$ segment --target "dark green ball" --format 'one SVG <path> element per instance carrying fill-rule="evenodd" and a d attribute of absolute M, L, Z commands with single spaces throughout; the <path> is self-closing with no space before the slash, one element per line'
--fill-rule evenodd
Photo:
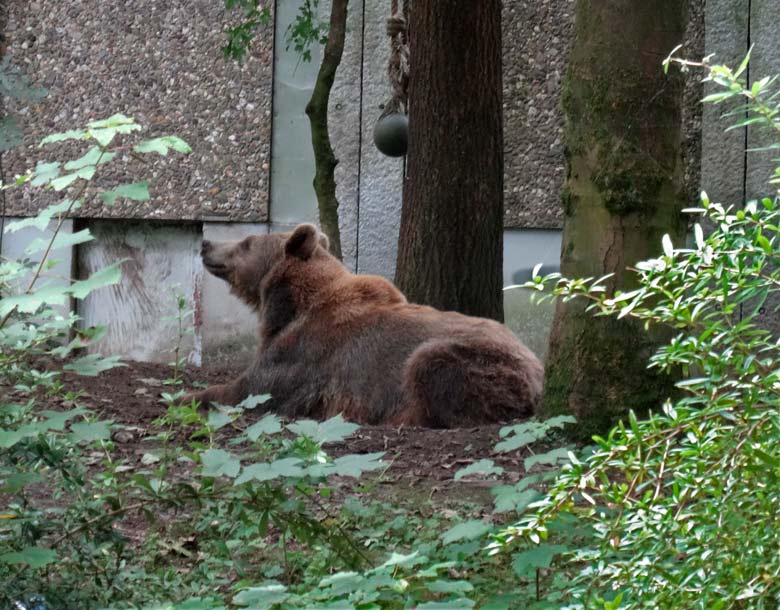
<path fill-rule="evenodd" d="M 374 128 L 373 135 L 375 144 L 379 151 L 385 155 L 391 157 L 400 157 L 405 155 L 407 151 L 408 141 L 408 119 L 407 115 L 399 113 L 393 113 L 380 118 L 377 122 Z"/>

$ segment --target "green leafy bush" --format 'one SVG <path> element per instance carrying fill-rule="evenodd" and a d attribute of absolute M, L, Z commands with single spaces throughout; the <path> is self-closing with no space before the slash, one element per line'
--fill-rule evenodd
<path fill-rule="evenodd" d="M 141 181 L 106 189 L 94 187 L 95 177 L 107 164 L 121 161 L 123 151 L 142 154 L 188 153 L 190 147 L 178 137 L 166 136 L 130 145 L 124 139 L 141 128 L 131 118 L 116 115 L 83 128 L 48 136 L 42 146 L 65 141 L 85 142 L 87 150 L 78 158 L 64 162 L 40 162 L 35 169 L 2 188 L 26 188 L 62 194 L 65 198 L 33 217 L 8 224 L 5 232 L 12 233 L 28 228 L 50 231 L 49 237 L 31 240 L 21 261 L 0 261 L 0 385 L 14 390 L 12 396 L 0 395 L 0 583 L 0 607 L 39 606 L 61 610 L 129 606 L 187 599 L 186 608 L 219 607 L 234 597 L 237 605 L 257 598 L 269 579 L 297 568 L 288 559 L 296 549 L 312 547 L 329 569 L 366 563 L 363 552 L 345 531 L 330 522 L 320 500 L 330 493 L 325 481 L 333 477 L 353 477 L 381 467 L 380 454 L 346 455 L 332 460 L 322 451 L 322 444 L 342 439 L 358 427 L 338 418 L 322 423 L 299 421 L 286 426 L 271 414 L 248 426 L 238 423 L 244 413 L 263 403 L 268 397 L 252 397 L 236 408 L 223 408 L 207 413 L 174 404 L 178 394 L 165 395 L 169 410 L 147 433 L 148 452 L 137 462 L 120 450 L 115 439 L 139 433 L 103 420 L 83 405 L 79 393 L 68 390 L 60 379 L 60 368 L 91 376 L 117 364 L 116 359 L 77 353 L 101 337 L 105 329 L 78 327 L 79 318 L 63 308 L 71 298 L 79 299 L 120 279 L 120 261 L 80 281 L 55 281 L 47 273 L 57 263 L 50 254 L 55 250 L 92 240 L 88 229 L 69 234 L 61 231 L 66 218 L 94 196 L 110 206 L 120 197 L 143 201 L 149 198 L 149 182 Z M 176 321 L 183 336 L 187 305 L 178 297 Z M 178 385 L 182 360 L 176 350 L 171 385 Z M 61 407 L 51 410 L 39 405 L 42 394 Z"/>
<path fill-rule="evenodd" d="M 630 316 L 645 321 L 645 326 L 662 325 L 676 329 L 676 336 L 653 356 L 650 366 L 683 372 L 681 395 L 644 420 L 632 415 L 605 438 L 597 438 L 598 449 L 586 460 L 573 459 L 546 497 L 533 505 L 530 514 L 495 538 L 493 552 L 513 544 L 535 544 L 553 537 L 548 530 L 559 516 L 568 512 L 594 528 L 595 540 L 570 556 L 582 569 L 570 588 L 571 608 L 638 609 L 661 608 L 777 608 L 780 601 L 780 444 L 780 344 L 772 319 L 761 316 L 765 311 L 777 313 L 780 288 L 780 201 L 771 197 L 736 208 L 710 202 L 704 194 L 701 207 L 686 211 L 706 218 L 713 230 L 708 234 L 696 223 L 693 248 L 680 247 L 664 237 L 662 257 L 636 264 L 637 290 L 607 295 L 600 279 L 568 280 L 556 275 L 535 278 L 530 286 L 564 298 L 589 298 L 595 315 Z M 741 117 L 736 126 L 766 126 L 780 142 L 780 104 L 776 78 L 765 78 L 748 85 L 744 78 L 747 59 L 736 72 L 724 66 L 669 59 L 686 67 L 704 67 L 720 90 L 705 100 L 714 103 L 741 100 L 731 114 Z"/>
<path fill-rule="evenodd" d="M 120 197 L 143 201 L 149 198 L 148 181 L 121 185 L 113 189 L 99 189 L 93 186 L 95 176 L 110 163 L 116 164 L 124 146 L 118 142 L 120 137 L 142 129 L 133 119 L 118 114 L 106 119 L 89 123 L 86 128 L 50 135 L 41 142 L 41 146 L 67 141 L 84 142 L 88 148 L 82 156 L 65 162 L 39 162 L 36 167 L 10 184 L 0 185 L 1 189 L 30 188 L 32 197 L 44 192 L 63 194 L 62 200 L 41 210 L 36 216 L 10 223 L 3 230 L 7 234 L 30 228 L 43 232 L 49 230 L 50 235 L 32 240 L 25 249 L 23 260 L 0 259 L 0 381 L 28 378 L 30 358 L 41 357 L 64 358 L 100 338 L 105 330 L 98 328 L 78 328 L 76 316 L 62 313 L 71 299 L 83 299 L 96 289 L 117 283 L 120 277 L 120 261 L 95 273 L 89 278 L 73 282 L 48 278 L 47 273 L 59 262 L 52 258 L 52 252 L 60 248 L 67 248 L 90 241 L 92 237 L 88 229 L 66 234 L 62 230 L 65 219 L 82 207 L 87 197 L 98 197 L 110 206 Z M 137 143 L 130 152 L 141 154 L 151 152 L 166 154 L 169 148 L 187 154 L 190 149 L 185 142 L 172 135 Z M 79 373 L 92 374 L 115 364 L 115 360 L 109 360 L 90 355 L 73 360 L 65 367 Z M 68 340 L 72 332 L 76 338 Z"/>

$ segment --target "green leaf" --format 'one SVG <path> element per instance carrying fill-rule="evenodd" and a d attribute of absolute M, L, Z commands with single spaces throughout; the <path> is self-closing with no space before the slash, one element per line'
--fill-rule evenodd
<path fill-rule="evenodd" d="M 281 431 L 282 428 L 280 418 L 274 414 L 268 414 L 257 422 L 248 427 L 245 432 L 246 436 L 254 443 L 261 435 L 268 435 L 275 434 Z"/>
<path fill-rule="evenodd" d="M 25 254 L 30 255 L 44 251 L 48 248 L 51 242 L 51 251 L 63 248 L 69 248 L 87 242 L 92 241 L 93 237 L 89 229 L 84 229 L 75 233 L 59 232 L 56 236 L 53 241 L 49 238 L 35 238 L 25 249 Z"/>
<path fill-rule="evenodd" d="M 418 551 L 415 551 L 409 554 L 401 554 L 393 552 L 388 560 L 381 565 L 382 568 L 398 566 L 409 568 L 418 565 L 427 561 L 425 556 L 420 555 Z"/>
<path fill-rule="evenodd" d="M 663 250 L 665 255 L 670 258 L 674 256 L 674 248 L 672 243 L 671 238 L 668 234 L 664 234 L 662 238 L 662 244 Z"/>
<path fill-rule="evenodd" d="M 78 179 L 91 180 L 95 173 L 96 169 L 94 166 L 88 166 L 80 169 L 73 173 L 62 176 L 51 181 L 50 184 L 53 189 L 58 192 L 65 189 Z"/>
<path fill-rule="evenodd" d="M 52 162 L 48 163 L 38 162 L 35 169 L 32 173 L 30 184 L 36 187 L 45 185 L 58 176 L 60 172 L 60 162 Z"/>
<path fill-rule="evenodd" d="M 0 428 L 0 448 L 7 449 L 12 447 L 27 437 L 36 435 L 32 431 L 20 429 L 12 430 L 7 430 Z"/>
<path fill-rule="evenodd" d="M 110 426 L 111 422 L 103 421 L 89 423 L 75 423 L 71 425 L 72 438 L 76 442 L 91 442 L 99 440 L 105 440 L 110 439 Z"/>
<path fill-rule="evenodd" d="M 208 414 L 207 425 L 213 430 L 218 430 L 228 424 L 232 423 L 233 419 L 232 411 L 217 409 L 211 409 Z"/>
<path fill-rule="evenodd" d="M 441 602 L 427 602 L 416 605 L 417 610 L 469 610 L 474 606 L 474 602 L 466 597 L 459 599 Z"/>
<path fill-rule="evenodd" d="M 170 149 L 180 153 L 187 154 L 191 153 L 191 147 L 183 140 L 175 136 L 164 136 L 142 142 L 134 147 L 134 151 L 138 153 L 157 153 L 165 157 Z"/>
<path fill-rule="evenodd" d="M 509 452 L 526 446 L 540 440 L 539 435 L 530 431 L 526 431 L 515 434 L 504 440 L 496 444 L 495 450 L 501 452 Z"/>
<path fill-rule="evenodd" d="M 16 308 L 20 313 L 35 313 L 43 304 L 54 305 L 65 305 L 70 291 L 68 287 L 53 285 L 45 285 L 28 294 L 22 294 L 0 299 L 0 316 L 4 316 L 9 312 Z"/>
<path fill-rule="evenodd" d="M 516 486 L 510 485 L 505 486 L 498 486 L 491 489 L 491 493 L 495 496 L 495 512 L 499 513 L 506 512 L 521 512 L 529 505 L 541 496 L 540 492 L 533 489 L 520 489 Z"/>
<path fill-rule="evenodd" d="M 110 145 L 116 135 L 119 133 L 117 129 L 111 128 L 107 128 L 103 129 L 95 129 L 89 131 L 89 136 L 96 140 L 101 147 L 105 148 Z"/>
<path fill-rule="evenodd" d="M 80 158 L 68 162 L 64 165 L 64 169 L 70 171 L 79 169 L 90 166 L 94 166 L 110 162 L 118 154 L 114 152 L 103 151 L 99 146 L 93 146 Z"/>
<path fill-rule="evenodd" d="M 529 470 L 534 466 L 538 464 L 553 465 L 557 465 L 563 460 L 568 460 L 569 448 L 565 447 L 560 447 L 544 453 L 530 456 L 524 460 L 524 466 L 525 470 Z"/>
<path fill-rule="evenodd" d="M 62 368 L 83 376 L 95 376 L 104 371 L 117 367 L 126 366 L 125 364 L 120 362 L 120 356 L 114 356 L 104 357 L 99 354 L 89 354 L 67 364 Z"/>
<path fill-rule="evenodd" d="M 734 78 L 739 78 L 746 69 L 750 61 L 752 51 L 752 47 L 751 47 L 745 57 L 742 61 L 737 70 L 734 74 Z"/>
<path fill-rule="evenodd" d="M 307 603 L 304 610 L 355 610 L 355 605 L 346 600 L 336 600 L 320 603 Z M 373 608 L 368 608 L 363 604 L 361 604 L 361 610 L 380 610 L 380 606 L 373 605 Z"/>
<path fill-rule="evenodd" d="M 89 122 L 87 126 L 91 129 L 108 128 L 117 128 L 126 129 L 121 133 L 128 133 L 132 131 L 140 129 L 133 118 L 127 116 L 121 113 L 116 113 L 105 119 L 102 119 Z"/>
<path fill-rule="evenodd" d="M 358 478 L 363 472 L 376 470 L 384 467 L 386 465 L 379 460 L 384 456 L 384 452 L 375 452 L 377 453 L 359 454 L 351 454 L 340 457 L 335 460 L 332 465 L 333 471 L 336 475 L 348 477 Z"/>
<path fill-rule="evenodd" d="M 337 593 L 339 588 L 342 588 L 347 591 L 353 591 L 360 587 L 361 583 L 365 580 L 364 577 L 356 572 L 337 572 L 337 573 L 327 576 L 319 581 L 318 586 L 320 588 L 332 587 L 337 590 L 328 592 L 330 593 Z"/>
<path fill-rule="evenodd" d="M 150 199 L 149 186 L 149 181 L 146 180 L 120 186 L 113 190 L 105 191 L 99 195 L 106 205 L 113 206 L 118 198 L 124 198 L 136 201 L 146 201 Z"/>
<path fill-rule="evenodd" d="M 237 407 L 244 409 L 254 409 L 258 406 L 267 402 L 271 398 L 271 394 L 263 394 L 259 395 L 252 395 L 243 400 Z M 277 430 L 280 431 L 281 427 Z"/>
<path fill-rule="evenodd" d="M 756 456 L 763 462 L 772 468 L 776 468 L 780 467 L 780 459 L 766 452 L 759 449 L 754 450 Z"/>
<path fill-rule="evenodd" d="M 225 476 L 231 478 L 235 478 L 239 473 L 241 464 L 239 459 L 228 452 L 220 449 L 208 449 L 201 456 L 202 466 L 203 464 L 202 473 L 205 476 L 214 477 Z"/>
<path fill-rule="evenodd" d="M 283 458 L 270 463 L 257 463 L 244 467 L 240 476 L 236 479 L 235 484 L 240 485 L 252 480 L 260 482 L 271 480 L 284 477 L 295 477 L 303 475 L 303 470 L 301 466 L 302 460 L 298 458 Z"/>
<path fill-rule="evenodd" d="M 711 94 L 706 96 L 702 99 L 702 103 L 718 103 L 725 100 L 735 96 L 737 93 L 730 91 L 720 92 Z"/>
<path fill-rule="evenodd" d="M 82 299 L 96 289 L 116 284 L 120 281 L 121 277 L 120 264 L 124 261 L 119 261 L 92 274 L 89 278 L 75 282 L 70 286 L 69 291 L 75 298 Z"/>
<path fill-rule="evenodd" d="M 0 555 L 0 562 L 13 565 L 21 564 L 25 564 L 34 569 L 43 567 L 57 560 L 57 554 L 54 550 L 38 547 L 27 547 L 19 552 L 11 552 Z"/>
<path fill-rule="evenodd" d="M 436 580 L 425 585 L 428 590 L 435 593 L 466 593 L 472 591 L 474 588 L 472 584 L 467 581 L 461 580 Z"/>
<path fill-rule="evenodd" d="M 45 410 L 40 412 L 40 415 L 46 418 L 44 423 L 47 430 L 63 431 L 68 421 L 78 416 L 88 413 L 88 411 L 80 406 L 66 411 L 59 411 Z"/>
<path fill-rule="evenodd" d="M 576 418 L 572 416 L 566 415 L 558 415 L 560 416 L 555 416 L 548 419 L 543 422 L 547 427 L 552 428 L 562 428 L 569 424 L 576 424 L 577 422 Z"/>
<path fill-rule="evenodd" d="M 533 573 L 537 569 L 548 568 L 551 564 L 556 555 L 568 550 L 566 546 L 549 544 L 542 544 L 523 552 L 516 554 L 513 560 L 513 569 L 518 576 L 523 577 Z"/>
<path fill-rule="evenodd" d="M 494 596 L 487 601 L 487 602 L 480 606 L 480 610 L 508 610 L 513 607 L 517 597 L 515 593 L 505 593 Z"/>
<path fill-rule="evenodd" d="M 52 143 L 75 139 L 86 139 L 88 136 L 87 132 L 83 130 L 69 130 L 69 131 L 51 134 L 47 136 L 40 142 L 39 147 Z"/>
<path fill-rule="evenodd" d="M 97 141 L 100 146 L 104 148 L 108 146 L 117 134 L 127 134 L 140 129 L 133 119 L 120 114 L 116 114 L 106 119 L 88 123 L 89 130 L 86 134 Z"/>
<path fill-rule="evenodd" d="M 469 520 L 455 526 L 443 534 L 441 538 L 444 544 L 450 544 L 457 541 L 464 540 L 472 540 L 480 537 L 490 530 L 489 525 L 480 520 Z"/>
<path fill-rule="evenodd" d="M 772 248 L 769 241 L 766 237 L 762 235 L 758 235 L 756 238 L 756 244 L 763 249 L 765 253 L 771 255 L 772 253 Z"/>
<path fill-rule="evenodd" d="M 461 469 L 455 473 L 454 480 L 459 480 L 467 476 L 475 474 L 491 475 L 496 474 L 496 475 L 504 473 L 504 468 L 495 465 L 494 461 L 487 459 L 482 459 L 464 468 Z"/>
<path fill-rule="evenodd" d="M 251 606 L 252 610 L 264 610 L 283 602 L 289 597 L 285 586 L 280 584 L 272 584 L 264 586 L 248 588 L 234 596 L 232 602 L 240 606 Z"/>
<path fill-rule="evenodd" d="M 7 494 L 16 494 L 27 486 L 29 485 L 38 483 L 45 480 L 43 476 L 37 473 L 31 472 L 19 472 L 6 476 L 4 479 L 0 480 L 0 493 Z M 2 430 L 0 430 L 0 434 L 2 434 Z"/>
<path fill-rule="evenodd" d="M 345 421 L 341 415 L 337 416 L 321 423 L 310 420 L 300 420 L 292 423 L 287 426 L 288 430 L 298 435 L 307 437 L 319 443 L 335 442 L 340 441 L 354 433 L 359 427 L 358 425 Z"/>
<path fill-rule="evenodd" d="M 168 607 L 156 607 L 154 608 L 148 607 L 142 610 L 228 610 L 225 606 L 221 604 L 218 599 L 210 598 L 199 598 L 192 598 Z"/>
<path fill-rule="evenodd" d="M 13 222 L 6 224 L 5 233 L 12 233 L 25 228 L 34 228 L 44 232 L 48 227 L 53 217 L 58 217 L 66 212 L 75 210 L 81 207 L 80 203 L 66 199 L 58 203 L 51 205 L 37 214 L 36 216 Z"/>

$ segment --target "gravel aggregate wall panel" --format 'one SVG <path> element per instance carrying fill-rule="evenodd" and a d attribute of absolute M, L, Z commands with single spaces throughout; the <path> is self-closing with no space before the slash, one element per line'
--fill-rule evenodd
<path fill-rule="evenodd" d="M 725 110 L 722 105 L 706 104 L 703 108 L 701 138 L 702 145 L 701 184 L 712 200 L 730 204 L 739 204 L 744 199 L 745 155 L 746 134 L 744 129 L 725 131 L 730 124 L 730 119 L 720 117 Z M 749 0 L 707 0 L 705 20 L 705 55 L 714 55 L 713 61 L 737 67 L 748 51 L 749 23 Z M 709 84 L 704 89 L 705 95 L 713 92 L 717 89 Z"/>
<path fill-rule="evenodd" d="M 503 48 L 505 179 L 505 227 L 557 228 L 561 226 L 563 214 L 560 198 L 561 187 L 565 178 L 563 148 L 563 115 L 560 103 L 560 93 L 569 51 L 573 26 L 574 0 L 544 0 L 533 2 L 511 0 L 503 3 Z"/>
<path fill-rule="evenodd" d="M 748 73 L 751 82 L 776 75 L 780 72 L 780 46 L 778 42 L 778 23 L 780 23 L 780 3 L 775 0 L 751 0 L 750 43 L 752 50 Z M 761 151 L 749 152 L 746 159 L 746 198 L 758 198 L 775 195 L 778 187 L 767 182 L 779 164 L 777 149 Z M 748 131 L 748 148 L 755 149 L 778 143 L 776 133 L 771 133 L 763 126 L 751 126 Z M 772 90 L 777 90 L 776 82 Z"/>
<path fill-rule="evenodd" d="M 152 158 L 146 165 L 131 158 L 107 172 L 103 184 L 110 185 L 147 178 L 152 180 L 152 199 L 148 202 L 121 201 L 109 209 L 93 200 L 79 213 L 84 216 L 163 219 L 194 219 L 207 216 L 229 220 L 259 221 L 267 218 L 268 179 L 270 152 L 273 29 L 270 24 L 257 33 L 251 55 L 240 64 L 223 57 L 220 48 L 225 42 L 225 28 L 237 18 L 218 0 L 91 0 L 36 0 L 29 2 L 11 1 L 7 31 L 10 61 L 31 76 L 34 84 L 47 88 L 50 94 L 37 104 L 9 104 L 10 110 L 22 116 L 26 126 L 25 145 L 6 155 L 6 173 L 22 173 L 40 159 L 68 159 L 80 155 L 78 146 L 66 145 L 38 150 L 37 143 L 48 133 L 76 128 L 118 112 L 134 117 L 145 129 L 144 138 L 174 133 L 188 141 L 194 151 L 187 159 L 179 155 Z M 9 214 L 30 214 L 47 199 L 25 197 L 18 192 L 10 195 Z"/>

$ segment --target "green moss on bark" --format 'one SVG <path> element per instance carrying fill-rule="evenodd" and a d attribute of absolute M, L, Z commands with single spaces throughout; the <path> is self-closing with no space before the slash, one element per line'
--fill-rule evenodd
<path fill-rule="evenodd" d="M 599 158 L 599 165 L 591 178 L 603 199 L 603 204 L 612 215 L 624 216 L 634 213 L 649 215 L 655 211 L 652 206 L 657 205 L 659 192 L 667 176 L 653 160 L 642 155 L 639 151 L 618 145 L 617 149 L 610 150 L 603 146 Z"/>
<path fill-rule="evenodd" d="M 561 270 L 567 277 L 597 277 L 615 274 L 607 289 L 630 288 L 625 269 L 640 260 L 658 254 L 663 233 L 669 233 L 677 244 L 684 239 L 681 145 L 682 78 L 664 76 L 660 61 L 682 40 L 687 22 L 687 4 L 678 0 L 615 0 L 605 4 L 578 0 L 575 9 L 575 38 L 562 94 L 565 118 L 567 178 L 562 196 L 565 214 Z M 579 419 L 578 436 L 586 438 L 595 433 L 602 433 L 631 407 L 639 413 L 660 405 L 673 389 L 672 379 L 646 369 L 650 355 L 661 340 L 631 322 L 596 318 L 577 302 L 559 303 L 553 326 L 542 407 L 546 414 L 572 413 Z"/>
<path fill-rule="evenodd" d="M 557 320 L 566 329 L 557 335 L 555 349 L 559 357 L 549 363 L 546 372 L 545 400 L 543 406 L 543 417 L 572 413 L 579 421 L 573 432 L 578 440 L 586 441 L 596 434 L 602 434 L 626 415 L 629 408 L 644 417 L 650 410 L 659 408 L 664 398 L 672 396 L 675 391 L 674 377 L 658 370 L 647 370 L 647 364 L 661 337 L 658 333 L 650 336 L 636 321 L 596 318 L 582 306 L 566 308 L 564 320 Z"/>

